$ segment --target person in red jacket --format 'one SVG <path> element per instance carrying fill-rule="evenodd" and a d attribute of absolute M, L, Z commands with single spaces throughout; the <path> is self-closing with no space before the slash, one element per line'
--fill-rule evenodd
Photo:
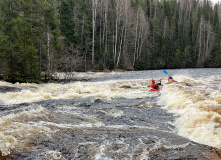
<path fill-rule="evenodd" d="M 159 85 L 161 85 L 161 80 L 159 83 L 155 83 L 155 80 L 152 80 L 152 88 L 155 89 L 159 89 Z"/>

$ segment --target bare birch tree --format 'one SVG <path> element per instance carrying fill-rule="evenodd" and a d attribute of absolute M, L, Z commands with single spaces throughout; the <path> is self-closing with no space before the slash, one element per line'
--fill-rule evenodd
<path fill-rule="evenodd" d="M 123 62 L 124 67 L 129 69 L 133 69 L 133 57 L 134 47 L 135 27 L 134 29 L 135 23 L 135 15 L 136 15 L 134 10 L 131 6 L 131 0 L 128 0 L 124 10 L 125 14 L 124 22 L 125 26 L 123 40 L 122 56 Z"/>
<path fill-rule="evenodd" d="M 93 31 L 92 36 L 92 65 L 94 65 L 94 56 L 95 52 L 94 54 L 95 42 L 95 38 L 96 24 L 97 10 L 98 1 L 96 0 L 92 0 L 92 29 L 93 27 L 92 31 L 93 29 L 92 33 Z"/>
<path fill-rule="evenodd" d="M 201 16 L 200 22 L 198 36 L 199 36 L 198 40 L 199 40 L 198 44 L 199 42 L 199 49 L 198 53 L 199 52 L 198 54 L 197 67 L 200 67 L 202 64 L 202 57 L 204 50 L 203 46 L 204 42 L 205 27 L 205 21 L 203 16 Z"/>
<path fill-rule="evenodd" d="M 137 57 L 135 58 L 139 58 L 141 55 L 141 53 L 144 41 L 149 33 L 149 24 L 145 16 L 145 14 L 143 10 L 140 10 L 139 15 L 139 31 L 138 38 L 137 53 L 136 52 Z"/>
<path fill-rule="evenodd" d="M 120 17 L 120 24 L 119 24 L 121 28 L 120 31 L 119 42 L 117 54 L 116 65 L 117 68 L 119 65 L 120 59 L 123 51 L 125 47 L 124 45 L 127 43 L 123 43 L 126 41 L 126 38 L 125 38 L 127 34 L 128 25 L 128 21 L 129 17 L 130 14 L 128 13 L 130 5 L 130 0 L 125 0 L 124 2 L 124 6 L 121 2 Z"/>
<path fill-rule="evenodd" d="M 219 22 L 219 26 L 221 26 L 221 3 L 219 3 L 218 6 L 218 16 Z M 219 32 L 221 37 L 221 27 L 219 27 Z M 221 39 L 219 43 L 220 45 L 221 47 Z"/>
<path fill-rule="evenodd" d="M 138 30 L 139 20 L 139 16 L 138 18 L 139 14 L 140 8 L 139 8 L 136 13 L 136 19 L 135 32 L 135 39 L 134 43 L 135 41 L 134 49 L 135 47 L 134 52 L 133 62 L 133 66 L 134 66 L 136 58 L 136 56 L 137 52 L 136 54 L 137 48 L 137 44 Z"/>
<path fill-rule="evenodd" d="M 205 60 L 209 58 L 212 50 L 214 48 L 215 42 L 215 34 L 212 27 L 210 23 L 207 23 L 206 28 L 206 33 L 207 31 L 206 38 L 206 43 L 205 50 L 205 54 L 204 58 Z"/>
<path fill-rule="evenodd" d="M 99 28 L 100 45 L 100 57 L 102 57 L 104 58 L 100 58 L 100 62 L 103 62 L 103 68 L 106 68 L 106 59 L 108 47 L 107 45 L 108 43 L 108 17 L 109 7 L 110 1 L 108 0 L 101 0 L 100 3 L 97 4 L 97 28 Z"/>

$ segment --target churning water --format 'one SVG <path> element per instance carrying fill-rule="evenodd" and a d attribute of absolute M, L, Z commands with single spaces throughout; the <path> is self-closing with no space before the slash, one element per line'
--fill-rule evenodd
<path fill-rule="evenodd" d="M 162 159 L 220 159 L 221 139 L 221 69 L 190 69 L 166 70 L 178 83 L 168 84 L 166 78 L 162 80 L 163 86 L 161 92 L 150 92 L 148 86 L 153 78 L 157 80 L 166 76 L 162 70 L 121 72 L 100 73 L 74 73 L 75 81 L 64 83 L 32 84 L 13 84 L 0 81 L 0 159 L 41 159 L 45 160 L 58 159 L 65 160 L 78 159 L 115 160 Z M 57 76 L 62 77 L 62 73 Z"/>

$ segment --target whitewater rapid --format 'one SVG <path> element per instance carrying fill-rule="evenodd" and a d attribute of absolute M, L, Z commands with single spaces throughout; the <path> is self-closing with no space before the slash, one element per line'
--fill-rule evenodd
<path fill-rule="evenodd" d="M 196 79 L 190 77 L 182 76 L 176 76 L 177 80 L 183 82 L 187 82 L 192 85 L 190 87 L 185 84 L 180 83 L 175 83 L 165 86 L 161 92 L 161 96 L 159 98 L 159 103 L 166 109 L 170 112 L 176 114 L 179 118 L 176 119 L 175 123 L 179 135 L 186 137 L 196 142 L 204 144 L 213 146 L 221 149 L 221 74 L 216 74 L 218 75 L 213 75 L 200 77 Z"/>
<path fill-rule="evenodd" d="M 47 157 L 50 159 L 70 159 L 68 158 L 83 159 L 89 157 L 89 159 L 120 159 L 125 156 L 129 159 L 151 159 L 151 155 L 160 150 L 173 150 L 174 153 L 182 148 L 187 150 L 193 146 L 192 141 L 221 149 L 221 73 L 220 69 L 187 69 L 185 70 L 167 70 L 178 83 L 168 84 L 166 78 L 162 80 L 163 86 L 161 92 L 150 92 L 148 86 L 152 79 L 159 79 L 166 76 L 162 70 L 158 70 L 137 72 L 114 72 L 106 73 L 102 72 L 96 73 L 74 73 L 75 77 L 78 77 L 78 81 L 63 83 L 51 83 L 43 84 L 21 83 L 12 84 L 4 81 L 0 81 L 0 86 L 17 88 L 17 91 L 0 92 L 0 151 L 3 156 L 32 157 Z M 190 141 L 177 137 L 179 136 L 189 139 Z M 66 149 L 72 146 L 76 150 Z M 114 158 L 115 153 L 119 156 Z"/>

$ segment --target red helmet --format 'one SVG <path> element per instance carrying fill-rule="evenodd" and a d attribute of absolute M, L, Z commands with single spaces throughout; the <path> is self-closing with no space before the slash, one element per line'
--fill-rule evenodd
<path fill-rule="evenodd" d="M 152 80 L 152 83 L 155 83 L 155 80 Z"/>

